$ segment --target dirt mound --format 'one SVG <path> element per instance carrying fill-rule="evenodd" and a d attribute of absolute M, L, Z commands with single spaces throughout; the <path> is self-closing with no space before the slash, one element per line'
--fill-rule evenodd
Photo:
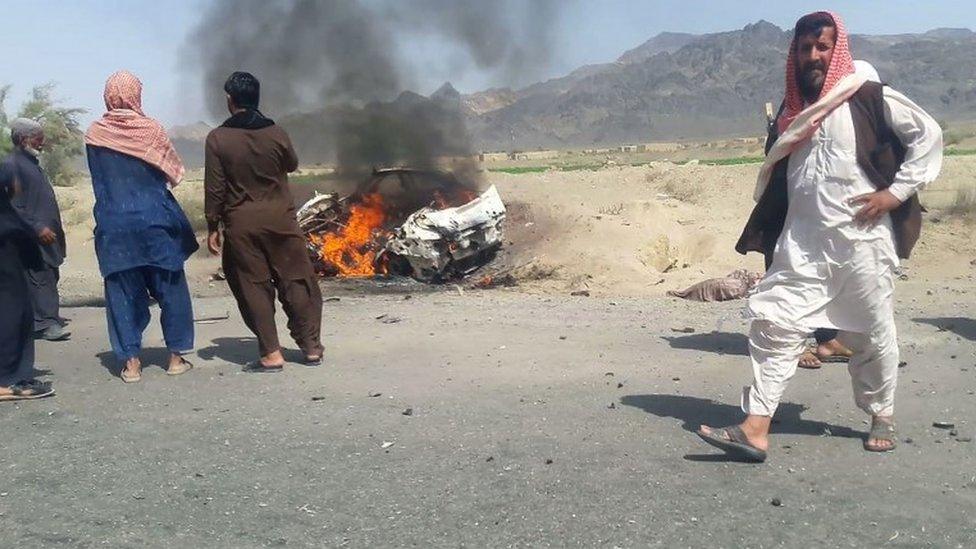
<path fill-rule="evenodd" d="M 595 295 L 662 295 L 668 290 L 681 288 L 707 278 L 722 276 L 736 269 L 763 270 L 763 260 L 760 254 L 738 255 L 733 248 L 753 204 L 752 194 L 759 165 L 726 166 L 680 165 L 664 162 L 641 167 L 608 168 L 594 171 L 561 172 L 557 171 L 521 175 L 491 174 L 509 208 L 504 251 L 500 263 L 523 275 L 522 288 L 528 291 L 565 292 L 588 290 Z M 971 275 L 976 246 L 968 236 L 970 220 L 943 213 L 962 189 L 973 187 L 976 158 L 949 157 L 943 176 L 922 195 L 923 201 L 931 207 L 914 259 L 904 264 L 907 279 L 934 281 Z M 945 257 L 945 250 L 952 250 L 951 257 Z"/>

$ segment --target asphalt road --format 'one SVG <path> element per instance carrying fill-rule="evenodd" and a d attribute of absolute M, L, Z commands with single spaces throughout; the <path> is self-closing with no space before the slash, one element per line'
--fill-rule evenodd
<path fill-rule="evenodd" d="M 728 424 L 739 419 L 738 398 L 750 375 L 740 304 L 704 305 L 661 299 L 606 299 L 527 295 L 505 291 L 370 295 L 347 294 L 325 306 L 326 366 L 312 369 L 290 364 L 282 374 L 244 374 L 239 368 L 257 352 L 230 299 L 197 300 L 197 317 L 230 315 L 229 319 L 197 326 L 196 369 L 180 377 L 166 377 L 158 327 L 148 333 L 144 382 L 125 386 L 115 377 L 101 308 L 70 309 L 72 341 L 39 344 L 39 367 L 48 368 L 59 395 L 43 401 L 0 405 L 3 443 L 0 465 L 0 547 L 505 547 L 510 546 L 665 547 L 892 546 L 972 547 L 976 538 L 976 447 L 976 389 L 976 304 L 963 283 L 928 295 L 925 287 L 907 286 L 898 313 L 904 361 L 896 410 L 902 445 L 891 455 L 874 455 L 860 449 L 868 419 L 853 406 L 846 367 L 798 372 L 778 415 L 770 460 L 762 465 L 728 462 L 690 432 L 701 423 Z M 956 423 L 955 434 L 931 426 L 936 420 Z"/>

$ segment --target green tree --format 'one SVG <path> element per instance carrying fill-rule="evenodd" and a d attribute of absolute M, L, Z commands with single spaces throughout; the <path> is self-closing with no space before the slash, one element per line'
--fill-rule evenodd
<path fill-rule="evenodd" d="M 18 112 L 18 117 L 30 118 L 39 122 L 43 125 L 46 138 L 46 146 L 40 158 L 42 166 L 54 186 L 71 186 L 76 173 L 71 165 L 72 161 L 84 152 L 84 144 L 79 120 L 79 116 L 85 113 L 85 109 L 62 106 L 53 96 L 54 83 L 35 87 Z M 0 153 L 7 154 L 12 147 L 9 130 L 9 120 L 4 104 L 9 95 L 10 86 L 2 86 L 0 90 L 0 128 L 3 134 L 0 138 Z"/>
<path fill-rule="evenodd" d="M 5 107 L 5 103 L 11 88 L 10 84 L 0 87 L 0 157 L 6 157 L 12 149 L 12 144 L 10 140 L 9 127 Z"/>

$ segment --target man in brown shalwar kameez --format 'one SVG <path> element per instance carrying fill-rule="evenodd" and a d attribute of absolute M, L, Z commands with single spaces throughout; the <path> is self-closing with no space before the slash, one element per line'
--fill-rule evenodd
<path fill-rule="evenodd" d="M 209 230 L 208 247 L 216 255 L 223 254 L 223 268 L 246 325 L 257 335 L 261 359 L 245 370 L 260 372 L 280 371 L 284 363 L 274 317 L 276 292 L 286 314 L 291 335 L 303 352 L 308 365 L 321 365 L 323 349 L 320 339 L 322 299 L 316 276 L 306 251 L 306 242 L 296 220 L 294 201 L 289 189 L 287 174 L 297 169 L 298 160 L 287 133 L 259 111 L 259 81 L 250 73 L 234 72 L 226 82 L 224 88 L 231 117 L 207 136 L 205 162 L 206 214 Z"/>

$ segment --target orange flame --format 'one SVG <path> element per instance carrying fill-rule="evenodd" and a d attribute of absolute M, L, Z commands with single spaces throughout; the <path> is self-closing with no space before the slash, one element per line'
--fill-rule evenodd
<path fill-rule="evenodd" d="M 318 247 L 320 257 L 325 263 L 333 265 L 338 271 L 338 276 L 349 277 L 367 277 L 378 273 L 385 274 L 385 268 L 375 266 L 377 234 L 384 232 L 383 226 L 387 218 L 386 208 L 381 194 L 364 195 L 362 201 L 350 207 L 350 214 L 345 224 L 337 230 L 315 235 L 309 235 L 310 242 Z"/>

